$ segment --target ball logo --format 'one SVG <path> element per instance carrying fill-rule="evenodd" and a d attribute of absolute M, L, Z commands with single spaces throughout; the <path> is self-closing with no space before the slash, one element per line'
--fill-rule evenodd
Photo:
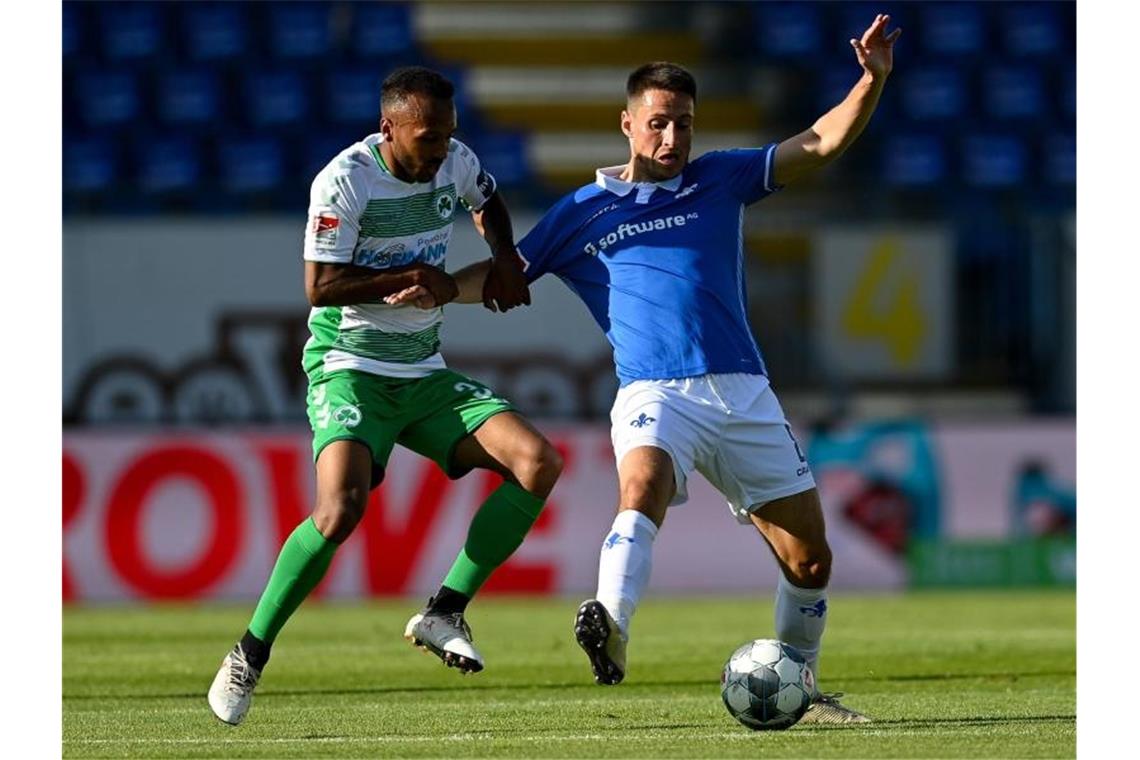
<path fill-rule="evenodd" d="M 449 195 L 445 194 L 438 197 L 436 201 L 436 210 L 439 216 L 443 219 L 448 219 L 454 214 L 454 199 Z"/>
<path fill-rule="evenodd" d="M 353 428 L 360 424 L 362 420 L 362 414 L 358 407 L 351 405 L 343 405 L 334 410 L 332 416 L 337 423 L 347 428 Z"/>

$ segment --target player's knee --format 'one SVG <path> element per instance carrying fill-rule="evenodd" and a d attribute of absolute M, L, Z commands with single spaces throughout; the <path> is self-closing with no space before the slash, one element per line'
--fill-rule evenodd
<path fill-rule="evenodd" d="M 556 448 L 543 438 L 539 438 L 519 454 L 515 475 L 523 488 L 541 498 L 546 498 L 554 486 L 562 471 L 564 463 L 561 455 Z"/>
<path fill-rule="evenodd" d="M 342 491 L 318 499 L 313 515 L 315 525 L 325 538 L 336 543 L 341 543 L 349 537 L 363 516 L 368 494 L 361 494 L 355 491 Z"/>
<path fill-rule="evenodd" d="M 832 556 L 829 546 L 825 544 L 820 547 L 814 548 L 795 557 L 788 564 L 789 571 L 792 576 L 789 580 L 795 585 L 802 588 L 821 588 L 827 585 L 830 579 Z"/>

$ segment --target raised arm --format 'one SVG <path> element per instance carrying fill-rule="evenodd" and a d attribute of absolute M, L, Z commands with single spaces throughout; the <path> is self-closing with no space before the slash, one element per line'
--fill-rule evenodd
<path fill-rule="evenodd" d="M 860 40 L 850 39 L 850 43 L 863 70 L 863 75 L 843 101 L 818 119 L 810 128 L 780 143 L 777 148 L 773 164 L 773 179 L 776 184 L 783 185 L 827 164 L 843 153 L 861 133 L 876 108 L 884 85 L 893 67 L 893 45 L 903 31 L 899 27 L 888 35 L 885 31 L 891 17 L 880 14 L 865 32 Z"/>

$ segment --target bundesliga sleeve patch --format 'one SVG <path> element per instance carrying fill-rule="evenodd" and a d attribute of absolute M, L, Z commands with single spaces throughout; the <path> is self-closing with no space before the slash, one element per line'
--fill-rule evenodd
<path fill-rule="evenodd" d="M 322 212 L 311 218 L 310 229 L 313 234 L 315 245 L 322 248 L 330 248 L 336 245 L 339 222 L 338 216 L 330 212 Z"/>

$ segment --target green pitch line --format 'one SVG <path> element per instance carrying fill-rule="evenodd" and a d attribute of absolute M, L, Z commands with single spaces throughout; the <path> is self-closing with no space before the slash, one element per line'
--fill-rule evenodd
<path fill-rule="evenodd" d="M 245 723 L 234 729 L 213 719 L 204 695 L 221 659 L 249 618 L 248 606 L 65 609 L 63 650 L 63 756 L 68 757 L 866 757 L 1075 757 L 1075 600 L 1073 592 L 995 592 L 878 596 L 833 595 L 822 663 L 822 686 L 846 692 L 845 702 L 877 719 L 864 727 L 797 726 L 786 732 L 753 733 L 735 723 L 719 701 L 720 666 L 736 646 L 748 639 L 772 636 L 770 597 L 723 599 L 647 599 L 635 618 L 627 682 L 613 689 L 593 685 L 586 658 L 574 644 L 570 625 L 579 599 L 484 598 L 473 603 L 469 619 L 488 665 L 483 673 L 464 677 L 402 641 L 402 629 L 419 600 L 303 607 L 282 633 Z"/>

